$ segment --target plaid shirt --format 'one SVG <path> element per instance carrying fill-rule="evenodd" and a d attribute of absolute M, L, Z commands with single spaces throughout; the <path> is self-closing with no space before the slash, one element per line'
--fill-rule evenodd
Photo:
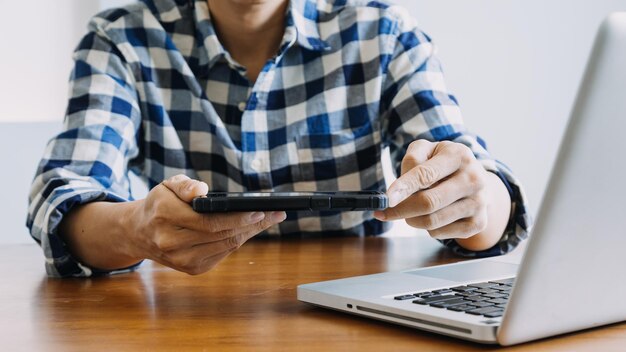
<path fill-rule="evenodd" d="M 49 142 L 31 189 L 27 224 L 34 239 L 43 247 L 49 276 L 86 276 L 104 272 L 81 264 L 70 255 L 58 232 L 59 223 L 74 206 L 95 201 L 123 202 L 132 199 L 128 173 L 135 172 L 151 187 L 179 172 L 206 182 L 212 190 L 233 191 L 273 190 L 285 191 L 385 190 L 380 152 L 388 145 L 396 172 L 409 143 L 419 138 L 434 141 L 450 140 L 468 145 L 487 170 L 494 172 L 505 182 L 512 199 L 512 218 L 499 244 L 483 252 L 466 252 L 451 239 L 443 242 L 458 253 L 477 257 L 506 253 L 527 236 L 528 223 L 522 190 L 509 169 L 489 156 L 483 141 L 465 129 L 455 97 L 448 93 L 431 39 L 422 32 L 404 9 L 377 1 L 292 0 L 286 18 L 284 38 L 276 55 L 267 62 L 254 84 L 246 79 L 245 68 L 233 60 L 217 38 L 205 0 L 147 0 L 125 7 L 104 12 L 91 19 L 88 32 L 74 53 L 75 65 L 71 76 L 70 95 L 63 132 Z M 387 225 L 372 218 L 371 212 L 291 212 L 285 222 L 267 230 L 268 235 L 375 235 L 386 231 Z"/>

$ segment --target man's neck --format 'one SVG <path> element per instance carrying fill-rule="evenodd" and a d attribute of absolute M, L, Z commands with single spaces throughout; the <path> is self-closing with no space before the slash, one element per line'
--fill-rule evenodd
<path fill-rule="evenodd" d="M 233 58 L 248 69 L 248 78 L 254 82 L 265 62 L 277 53 L 284 33 L 285 25 L 285 14 L 288 4 L 288 0 L 207 0 L 213 23 L 220 41 L 229 52 Z"/>

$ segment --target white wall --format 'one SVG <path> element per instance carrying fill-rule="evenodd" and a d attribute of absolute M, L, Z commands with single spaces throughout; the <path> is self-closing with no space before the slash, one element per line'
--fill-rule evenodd
<path fill-rule="evenodd" d="M 57 121 L 62 119 L 67 97 L 67 81 L 72 64 L 71 55 L 80 38 L 84 34 L 89 17 L 99 9 L 97 2 L 81 0 L 29 1 L 10 1 L 2 2 L 3 9 L 0 13 L 0 30 L 2 41 L 2 53 L 0 60 L 0 122 Z"/>
<path fill-rule="evenodd" d="M 460 100 L 467 124 L 487 140 L 494 154 L 513 168 L 524 183 L 534 211 L 543 191 L 565 122 L 570 110 L 596 28 L 606 14 L 615 10 L 626 10 L 626 0 L 396 0 L 409 10 L 438 44 L 450 87 Z M 0 242 L 30 242 L 24 224 L 28 186 L 46 140 L 57 129 L 65 108 L 67 79 L 71 65 L 71 52 L 84 32 L 87 18 L 100 9 L 125 3 L 129 0 L 61 0 L 49 1 L 37 0 L 28 2 L 9 1 L 0 14 L 0 30 L 3 48 L 0 58 L 0 151 L 2 199 L 6 201 L 0 204 L 0 221 L 3 225 Z M 21 123 L 29 121 L 51 121 L 31 126 L 2 123 L 8 121 Z"/>
<path fill-rule="evenodd" d="M 422 27 L 438 44 L 449 86 L 460 101 L 467 126 L 487 140 L 493 154 L 510 166 L 523 181 L 534 213 L 543 193 L 565 124 L 569 115 L 598 24 L 610 11 L 626 11 L 626 0 L 396 0 L 418 19 Z"/>

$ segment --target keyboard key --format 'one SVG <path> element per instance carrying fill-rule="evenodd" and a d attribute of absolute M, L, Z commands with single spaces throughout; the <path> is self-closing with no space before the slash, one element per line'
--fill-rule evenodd
<path fill-rule="evenodd" d="M 423 292 L 421 293 L 414 293 L 413 295 L 417 297 L 426 298 L 424 297 L 434 296 L 435 294 L 431 292 Z"/>
<path fill-rule="evenodd" d="M 468 305 L 454 305 L 456 306 L 447 307 L 448 310 L 462 312 L 469 310 L 476 309 L 476 307 Z"/>
<path fill-rule="evenodd" d="M 502 309 L 506 308 L 506 304 L 496 304 L 495 306 L 500 308 L 504 308 Z"/>
<path fill-rule="evenodd" d="M 489 313 L 498 312 L 496 311 L 501 311 L 501 308 L 495 307 L 485 307 L 483 308 L 479 308 L 467 311 L 466 312 L 466 313 L 474 315 L 483 315 Z"/>
<path fill-rule="evenodd" d="M 465 297 L 471 296 L 475 295 L 474 291 L 469 291 L 465 292 L 456 292 L 455 294 L 456 296 Z"/>
<path fill-rule="evenodd" d="M 474 296 L 465 297 L 466 300 L 474 301 L 476 302 L 481 301 L 485 301 L 490 299 L 491 298 L 483 297 L 478 295 L 474 295 Z"/>
<path fill-rule="evenodd" d="M 494 290 L 497 290 L 504 293 L 509 293 L 512 289 L 512 287 L 510 286 L 502 285 L 504 286 L 493 287 Z"/>
<path fill-rule="evenodd" d="M 508 301 L 508 299 L 498 298 L 494 299 L 493 299 L 486 301 L 495 304 L 506 304 Z"/>
<path fill-rule="evenodd" d="M 474 287 L 462 286 L 457 286 L 459 287 L 454 287 L 450 289 L 453 291 L 460 292 L 464 292 L 477 290 L 478 289 Z"/>
<path fill-rule="evenodd" d="M 491 318 L 501 317 L 502 316 L 504 311 L 502 310 L 498 311 L 496 311 L 489 313 L 482 314 L 486 317 Z"/>
<path fill-rule="evenodd" d="M 433 303 L 429 304 L 430 306 L 438 308 L 446 308 L 457 305 L 463 305 L 471 302 L 463 299 L 454 299 L 452 300 L 447 300 Z"/>
<path fill-rule="evenodd" d="M 454 292 L 450 289 L 446 288 L 446 289 L 433 290 L 432 292 L 436 294 L 441 294 Z"/>
<path fill-rule="evenodd" d="M 473 292 L 476 292 L 478 293 L 485 294 L 495 293 L 500 292 L 496 290 L 491 288 L 486 288 L 488 289 L 480 289 Z"/>
<path fill-rule="evenodd" d="M 508 294 L 500 293 L 494 293 L 490 294 L 484 294 L 483 297 L 487 297 L 492 299 L 499 298 L 504 298 L 508 297 Z"/>
<path fill-rule="evenodd" d="M 406 300 L 416 298 L 415 296 L 411 294 L 406 294 L 408 295 L 403 295 L 394 297 L 395 300 Z"/>
<path fill-rule="evenodd" d="M 423 305 L 440 301 L 442 301 L 454 299 L 458 299 L 460 297 L 453 295 L 445 295 L 441 296 L 437 295 L 439 296 L 434 296 L 423 298 L 419 298 L 411 302 L 418 304 L 422 304 Z"/>
<path fill-rule="evenodd" d="M 490 306 L 494 306 L 495 304 L 488 301 L 482 301 L 478 302 L 474 302 L 468 303 L 471 305 L 478 308 L 486 307 Z"/>

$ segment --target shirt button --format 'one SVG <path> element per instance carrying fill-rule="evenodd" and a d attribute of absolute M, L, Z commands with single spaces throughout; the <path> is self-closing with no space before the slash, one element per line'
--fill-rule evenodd
<path fill-rule="evenodd" d="M 238 103 L 238 109 L 242 112 L 244 112 L 246 108 L 247 103 L 245 101 L 241 101 L 243 102 Z"/>
<path fill-rule="evenodd" d="M 263 164 L 263 162 L 259 159 L 253 159 L 250 165 L 252 169 L 258 172 L 260 171 Z"/>

